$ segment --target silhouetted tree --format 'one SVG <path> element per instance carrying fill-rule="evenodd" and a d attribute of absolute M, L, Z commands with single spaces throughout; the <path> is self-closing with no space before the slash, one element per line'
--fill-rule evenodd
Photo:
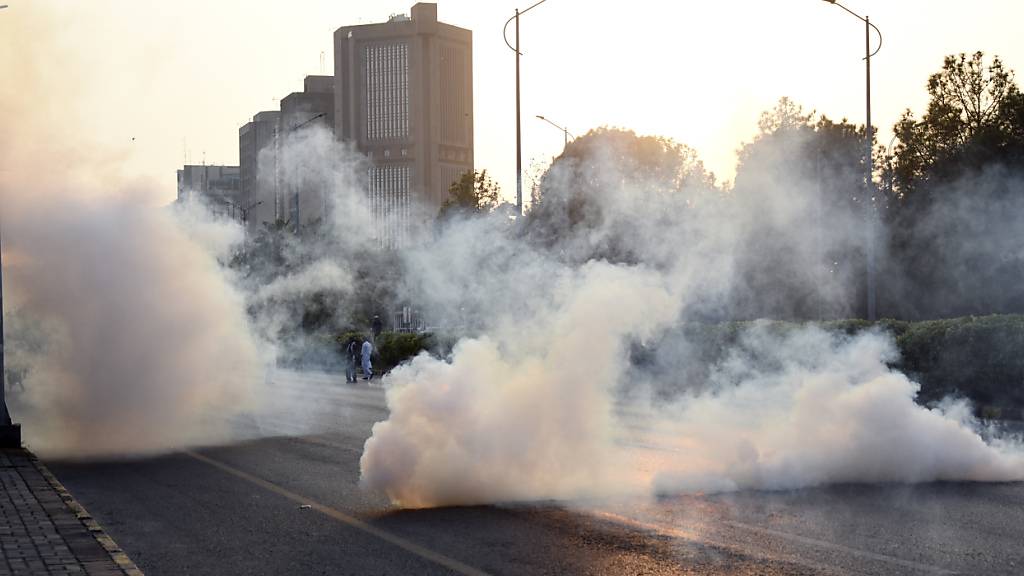
<path fill-rule="evenodd" d="M 908 110 L 893 128 L 900 141 L 886 170 L 884 180 L 893 182 L 888 221 L 891 257 L 879 301 L 886 313 L 909 319 L 948 317 L 958 315 L 1024 311 L 1024 256 L 1020 243 L 1021 222 L 1024 217 L 1024 99 L 1015 82 L 1013 73 L 995 56 L 987 66 L 982 52 L 945 57 L 942 69 L 928 79 L 929 104 L 920 121 Z"/>
<path fill-rule="evenodd" d="M 443 220 L 457 214 L 462 215 L 468 215 L 488 213 L 497 206 L 501 188 L 488 176 L 487 171 L 482 171 L 467 171 L 451 184 L 449 190 L 449 198 L 440 209 L 438 217 Z"/>
<path fill-rule="evenodd" d="M 1024 98 L 1015 83 L 1013 72 L 1005 68 L 997 55 L 986 67 L 982 51 L 969 56 L 965 54 L 946 56 L 941 70 L 928 78 L 929 105 L 919 121 L 908 109 L 893 128 L 899 142 L 895 149 L 892 167 L 895 191 L 905 200 L 916 190 L 926 188 L 929 182 L 943 183 L 951 181 L 967 172 L 995 163 L 1023 164 L 1024 160 Z"/>
<path fill-rule="evenodd" d="M 733 317 L 815 318 L 860 315 L 863 286 L 864 252 L 863 202 L 865 198 L 866 156 L 863 127 L 810 113 L 788 98 L 781 98 L 774 108 L 761 114 L 758 134 L 739 150 L 737 171 L 730 198 L 736 205 L 734 209 L 736 225 L 741 232 L 736 248 L 737 274 L 729 304 Z"/>
<path fill-rule="evenodd" d="M 580 259 L 601 257 L 613 260 L 632 261 L 627 235 L 635 232 L 644 208 L 636 205 L 663 197 L 687 197 L 694 201 L 704 192 L 717 189 L 714 175 L 706 170 L 694 149 L 665 137 L 655 136 L 640 136 L 629 130 L 603 127 L 593 130 L 570 142 L 541 177 L 523 227 L 531 240 L 549 248 L 561 243 L 574 243 L 573 256 Z M 609 221 L 613 205 L 618 222 Z M 625 224 L 625 218 L 633 218 L 633 223 Z"/>

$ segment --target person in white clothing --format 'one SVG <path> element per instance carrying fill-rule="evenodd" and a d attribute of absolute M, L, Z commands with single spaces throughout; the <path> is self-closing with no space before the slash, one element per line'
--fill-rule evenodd
<path fill-rule="evenodd" d="M 364 340 L 361 350 L 361 358 L 362 368 L 364 375 L 364 380 L 372 379 L 373 373 L 371 363 L 371 355 L 373 350 L 373 346 L 369 340 Z"/>

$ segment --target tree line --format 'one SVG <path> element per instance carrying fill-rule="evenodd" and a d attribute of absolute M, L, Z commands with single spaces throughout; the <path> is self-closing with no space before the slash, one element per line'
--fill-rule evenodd
<path fill-rule="evenodd" d="M 998 56 L 988 59 L 980 52 L 946 56 L 940 70 L 927 78 L 928 106 L 920 117 L 908 109 L 893 126 L 894 140 L 883 145 L 874 140 L 869 180 L 865 127 L 806 110 L 787 97 L 762 114 L 755 137 L 740 147 L 734 182 L 718 182 L 690 147 L 661 136 L 640 136 L 627 129 L 597 128 L 569 143 L 534 185 L 531 208 L 523 223 L 529 239 L 550 245 L 564 243 L 602 225 L 607 203 L 594 200 L 615 182 L 600 181 L 586 163 L 613 164 L 624 180 L 690 197 L 693 202 L 740 202 L 748 209 L 737 214 L 754 214 L 736 245 L 738 277 L 734 297 L 720 304 L 717 319 L 777 318 L 810 319 L 865 317 L 868 235 L 876 244 L 878 316 L 914 320 L 979 314 L 1024 312 L 1024 99 L 1013 74 Z M 485 173 L 469 174 L 453 185 L 451 202 L 464 212 L 483 213 L 494 207 L 497 190 Z M 610 237 L 580 257 L 630 260 L 628 242 Z M 779 227 L 800 225 L 806 233 L 794 234 Z M 873 215 L 870 228 L 864 214 Z"/>
<path fill-rule="evenodd" d="M 732 258 L 733 278 L 726 293 L 710 294 L 686 311 L 689 319 L 723 321 L 771 318 L 783 320 L 822 320 L 865 317 L 867 237 L 875 238 L 879 318 L 918 320 L 999 313 L 1024 313 L 1024 99 L 1013 74 L 998 57 L 986 58 L 981 52 L 946 56 L 940 69 L 927 79 L 928 106 L 919 116 L 908 109 L 895 124 L 893 142 L 874 142 L 869 177 L 865 126 L 830 118 L 784 97 L 761 115 L 756 136 L 739 147 L 735 179 L 722 182 L 704 166 L 695 149 L 666 137 L 639 135 L 627 129 L 601 127 L 573 140 L 536 179 L 528 212 L 517 219 L 487 171 L 468 172 L 451 185 L 449 199 L 437 213 L 432 234 L 439 238 L 452 223 L 508 211 L 508 218 L 498 218 L 510 238 L 581 263 L 594 258 L 631 264 L 670 266 L 673 242 L 699 245 L 705 235 L 722 234 L 711 227 L 730 226 L 728 242 L 717 246 L 718 254 Z M 283 319 L 269 328 L 279 340 L 295 334 L 316 335 L 328 343 L 338 331 L 361 329 L 376 314 L 386 318 L 405 305 L 429 314 L 415 298 L 416 286 L 406 286 L 402 254 L 374 249 L 369 243 L 354 245 L 309 225 L 298 239 L 284 221 L 268 226 L 232 264 L 250 284 L 263 287 L 330 254 L 351 271 L 352 283 L 343 290 L 319 287 L 288 300 L 272 296 L 250 302 L 250 313 Z M 630 194 L 639 189 L 657 202 L 640 210 L 610 215 L 611 207 L 622 208 L 614 194 Z M 701 219 L 674 219 L 679 211 L 701 214 Z M 653 231 L 670 234 L 672 242 L 660 242 Z M 873 214 L 873 226 L 866 226 L 865 213 Z M 681 220 L 693 229 L 678 231 Z"/>

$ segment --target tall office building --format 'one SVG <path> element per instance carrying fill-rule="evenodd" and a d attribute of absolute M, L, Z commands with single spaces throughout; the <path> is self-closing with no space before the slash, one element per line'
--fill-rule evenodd
<path fill-rule="evenodd" d="M 366 178 L 376 237 L 384 248 L 400 248 L 409 244 L 417 226 L 433 218 L 446 199 L 452 182 L 474 167 L 473 146 L 472 32 L 437 21 L 437 4 L 416 3 L 408 16 L 393 16 L 386 23 L 340 27 L 335 33 L 335 137 L 351 142 L 373 161 Z"/>
<path fill-rule="evenodd" d="M 281 113 L 277 111 L 264 111 L 255 115 L 252 121 L 239 128 L 239 161 L 241 190 L 240 203 L 245 212 L 243 216 L 249 232 L 254 232 L 260 229 L 262 222 L 274 222 L 279 216 L 278 195 L 276 179 L 276 145 Z"/>

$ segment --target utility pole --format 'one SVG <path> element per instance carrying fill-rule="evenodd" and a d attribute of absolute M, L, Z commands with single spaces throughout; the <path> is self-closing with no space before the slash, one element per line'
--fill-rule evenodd
<path fill-rule="evenodd" d="M 515 61 L 516 77 L 516 174 L 517 196 L 517 211 L 520 217 L 523 213 L 522 178 L 522 157 L 521 134 L 521 118 L 520 65 L 519 34 L 519 17 L 520 13 L 517 7 L 515 11 L 515 47 L 516 57 Z"/>
<path fill-rule="evenodd" d="M 867 297 L 866 316 L 869 321 L 876 321 L 876 267 L 874 222 L 875 218 L 874 203 L 873 162 L 873 130 L 871 120 L 871 72 L 870 65 L 871 57 L 875 55 L 880 51 L 882 43 L 882 35 L 877 26 L 873 25 L 868 17 L 859 15 L 835 0 L 823 0 L 839 7 L 865 24 L 866 102 L 866 168 L 864 201 L 866 245 L 866 287 Z M 872 27 L 879 37 L 879 45 L 872 53 L 870 37 Z"/>
<path fill-rule="evenodd" d="M 20 425 L 13 423 L 6 403 L 6 380 L 4 340 L 3 311 L 2 266 L 2 241 L 0 241 L 0 448 L 19 448 L 21 444 L 21 434 Z M 5 9 L 9 5 L 3 4 L 0 9 Z"/>
<path fill-rule="evenodd" d="M 516 161 L 517 211 L 520 216 L 523 212 L 522 183 L 522 156 L 521 133 L 520 60 L 521 53 L 519 49 L 519 17 L 547 0 L 541 0 L 521 11 L 517 8 L 514 15 L 506 22 L 503 32 L 503 36 L 507 46 L 515 52 L 516 98 Z M 507 34 L 507 26 L 515 19 L 515 44 L 514 48 L 508 41 Z"/>
<path fill-rule="evenodd" d="M 873 171 L 873 128 L 871 120 L 871 53 L 870 32 L 871 26 L 869 17 L 865 16 L 864 20 L 865 24 L 866 102 L 866 151 L 867 165 L 865 207 L 866 214 L 867 252 L 867 319 L 871 321 L 877 320 L 876 307 L 876 264 L 874 223 L 875 225 Z"/>

